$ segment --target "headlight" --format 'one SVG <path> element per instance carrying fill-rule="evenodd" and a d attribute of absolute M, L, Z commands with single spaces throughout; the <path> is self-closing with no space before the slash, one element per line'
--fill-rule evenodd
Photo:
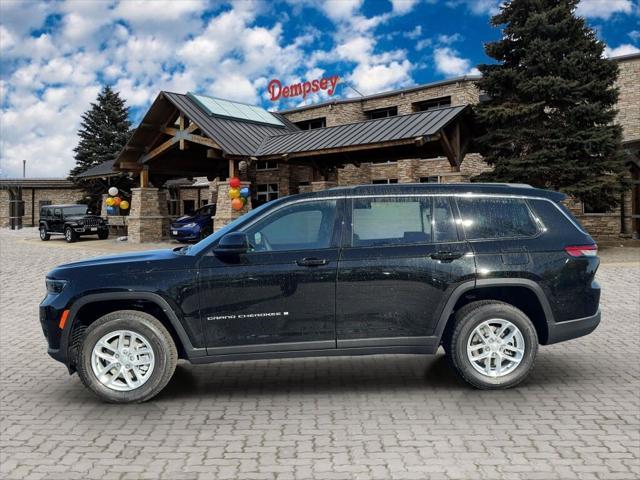
<path fill-rule="evenodd" d="M 48 279 L 48 277 L 45 281 L 47 290 L 50 293 L 58 294 L 61 293 L 65 286 L 66 286 L 67 282 L 66 280 L 60 280 Z"/>
<path fill-rule="evenodd" d="M 197 226 L 199 226 L 195 223 L 190 223 L 185 225 L 184 224 L 184 228 L 193 228 Z"/>

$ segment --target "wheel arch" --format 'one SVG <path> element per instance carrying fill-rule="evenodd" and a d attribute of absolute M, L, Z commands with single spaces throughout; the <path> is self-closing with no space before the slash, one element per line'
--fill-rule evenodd
<path fill-rule="evenodd" d="M 145 312 L 154 316 L 167 328 L 173 339 L 179 354 L 179 358 L 190 358 L 204 355 L 205 348 L 195 348 L 174 310 L 165 299 L 156 293 L 148 292 L 111 292 L 86 295 L 76 301 L 70 310 L 68 320 L 68 329 L 65 336 L 64 343 L 60 346 L 68 352 L 68 360 L 70 368 L 75 360 L 76 350 L 86 328 L 100 317 L 109 313 L 120 310 L 136 310 Z"/>
<path fill-rule="evenodd" d="M 442 341 L 450 332 L 453 322 L 453 316 L 459 309 L 471 302 L 481 300 L 495 300 L 502 301 L 522 310 L 530 319 L 536 329 L 540 344 L 546 344 L 549 338 L 550 325 L 554 322 L 553 312 L 544 292 L 538 284 L 528 279 L 483 279 L 467 282 L 459 286 L 453 291 L 441 313 L 436 330 L 436 336 Z"/>

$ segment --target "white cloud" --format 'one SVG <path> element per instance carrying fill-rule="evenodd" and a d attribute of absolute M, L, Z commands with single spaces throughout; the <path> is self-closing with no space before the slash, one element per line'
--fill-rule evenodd
<path fill-rule="evenodd" d="M 389 63 L 372 65 L 366 64 L 361 64 L 356 67 L 349 79 L 356 87 L 358 91 L 366 95 L 409 85 L 413 83 L 410 73 L 413 65 L 406 59 L 400 62 L 395 60 Z"/>
<path fill-rule="evenodd" d="M 420 38 L 422 35 L 422 27 L 421 25 L 417 25 L 413 30 L 406 32 L 402 34 L 407 38 L 415 40 L 416 39 Z"/>
<path fill-rule="evenodd" d="M 501 2 L 500 0 L 447 0 L 447 5 L 453 8 L 455 8 L 462 4 L 464 4 L 470 12 L 476 15 L 494 15 L 498 13 Z"/>
<path fill-rule="evenodd" d="M 640 53 L 640 49 L 634 45 L 628 44 L 622 44 L 617 47 L 613 48 L 607 46 L 605 47 L 604 56 L 608 58 L 616 57 L 638 53 Z"/>
<path fill-rule="evenodd" d="M 460 34 L 459 33 L 455 33 L 450 35 L 444 34 L 440 34 L 437 38 L 439 43 L 443 44 L 448 45 L 461 41 L 464 37 Z"/>
<path fill-rule="evenodd" d="M 394 14 L 403 15 L 408 13 L 418 4 L 419 0 L 390 0 L 392 4 L 392 10 Z"/>
<path fill-rule="evenodd" d="M 578 15 L 589 18 L 598 18 L 606 20 L 616 13 L 630 14 L 633 10 L 633 2 L 630 0 L 581 0 L 578 5 L 577 12 Z"/>
<path fill-rule="evenodd" d="M 434 50 L 434 58 L 436 70 L 441 73 L 447 76 L 476 75 L 480 73 L 477 68 L 471 66 L 471 60 L 460 57 L 457 51 L 449 47 L 441 47 Z"/>
<path fill-rule="evenodd" d="M 326 0 L 319 5 L 326 15 L 326 16 L 335 21 L 342 21 L 350 19 L 360 8 L 363 4 L 363 0 Z"/>
<path fill-rule="evenodd" d="M 629 31 L 628 35 L 634 42 L 640 40 L 640 31 L 638 30 L 634 30 L 630 32 Z"/>

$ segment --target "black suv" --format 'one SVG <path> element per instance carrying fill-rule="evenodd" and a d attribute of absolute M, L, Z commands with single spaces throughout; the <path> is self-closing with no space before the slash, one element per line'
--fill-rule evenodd
<path fill-rule="evenodd" d="M 71 373 L 77 370 L 83 383 L 100 397 L 112 402 L 140 402 L 155 396 L 170 380 L 179 358 L 198 364 L 235 360 L 340 355 L 400 354 L 433 354 L 442 346 L 455 370 L 470 384 L 482 389 L 511 387 L 521 382 L 532 369 L 538 347 L 586 335 L 598 326 L 600 289 L 594 278 L 599 262 L 595 243 L 561 203 L 564 194 L 524 186 L 483 184 L 423 185 L 356 186 L 291 196 L 262 205 L 193 246 L 91 259 L 57 267 L 46 276 L 47 295 L 40 307 L 40 318 L 51 356 L 65 364 Z"/>
<path fill-rule="evenodd" d="M 40 208 L 39 231 L 41 240 L 45 241 L 49 240 L 51 235 L 59 234 L 64 235 L 65 240 L 70 243 L 74 242 L 82 235 L 98 235 L 98 239 L 107 239 L 109 235 L 108 223 L 102 218 L 91 213 L 86 205 L 77 204 L 79 205 L 48 205 Z"/>

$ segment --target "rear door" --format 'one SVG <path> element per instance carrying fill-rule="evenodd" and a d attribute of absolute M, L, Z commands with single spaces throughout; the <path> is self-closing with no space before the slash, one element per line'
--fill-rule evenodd
<path fill-rule="evenodd" d="M 461 283 L 474 278 L 475 264 L 468 244 L 459 238 L 451 198 L 444 196 L 417 195 L 404 197 L 364 197 L 350 199 L 347 208 L 348 220 L 338 269 L 336 326 L 338 347 L 362 347 L 392 345 L 428 345 L 435 330 L 439 315 L 451 292 Z"/>

